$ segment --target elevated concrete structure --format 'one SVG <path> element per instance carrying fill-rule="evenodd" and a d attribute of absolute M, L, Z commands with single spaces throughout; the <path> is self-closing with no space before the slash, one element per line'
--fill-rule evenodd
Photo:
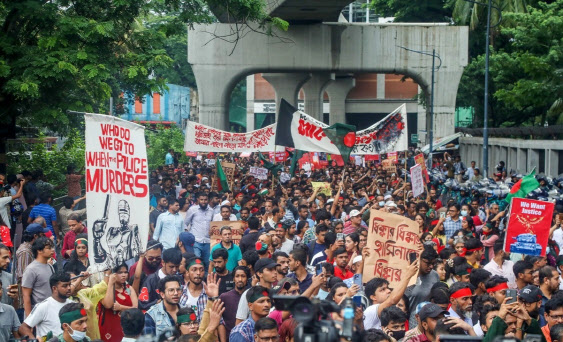
<path fill-rule="evenodd" d="M 311 25 L 291 25 L 288 32 L 277 33 L 278 37 L 251 31 L 238 41 L 236 48 L 213 36 L 227 36 L 233 32 L 231 24 L 220 24 L 196 25 L 189 30 L 188 49 L 188 60 L 192 66 L 200 95 L 200 122 L 221 129 L 228 128 L 228 107 L 231 91 L 238 81 L 248 75 L 256 73 L 297 73 L 301 74 L 318 73 L 335 73 L 339 75 L 358 72 L 395 73 L 411 77 L 430 95 L 430 90 L 432 58 L 398 48 L 402 46 L 416 50 L 435 50 L 442 58 L 442 66 L 435 74 L 434 117 L 434 138 L 452 134 L 454 130 L 455 99 L 459 82 L 464 68 L 467 64 L 468 28 L 441 24 L 352 24 L 330 23 Z M 334 114 L 330 116 L 338 121 L 344 122 L 342 116 Z M 274 85 L 277 95 L 279 86 Z"/>
<path fill-rule="evenodd" d="M 268 0 L 265 9 L 266 14 L 272 17 L 278 17 L 287 21 L 291 24 L 319 23 L 324 22 L 335 22 L 339 21 L 339 17 L 342 9 L 352 1 L 348 0 Z M 229 15 L 227 8 L 222 6 L 211 7 L 212 11 L 221 23 L 234 23 L 236 19 Z"/>

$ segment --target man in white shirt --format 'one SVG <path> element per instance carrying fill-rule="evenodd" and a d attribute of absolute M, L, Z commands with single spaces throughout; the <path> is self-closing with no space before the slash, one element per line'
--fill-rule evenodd
<path fill-rule="evenodd" d="M 237 219 L 236 215 L 232 214 L 232 211 L 230 205 L 225 204 L 220 206 L 220 213 L 214 214 L 212 221 L 237 221 Z"/>
<path fill-rule="evenodd" d="M 54 337 L 60 335 L 62 331 L 58 313 L 61 308 L 66 304 L 72 302 L 69 298 L 71 294 L 71 288 L 70 275 L 67 273 L 54 273 L 49 279 L 52 292 L 52 296 L 39 303 L 34 307 L 29 316 L 27 316 L 18 331 L 21 336 L 29 336 L 30 339 L 40 339 L 45 336 L 51 331 Z M 33 328 L 36 328 L 36 335 L 33 334 Z"/>
<path fill-rule="evenodd" d="M 515 277 L 513 269 L 514 264 L 509 258 L 509 254 L 503 251 L 504 241 L 498 240 L 494 244 L 493 248 L 495 255 L 493 259 L 483 268 L 488 271 L 493 275 L 501 276 L 508 279 L 508 286 L 512 289 L 516 289 L 516 284 Z"/>
<path fill-rule="evenodd" d="M 408 285 L 411 278 L 418 273 L 419 265 L 419 261 L 418 260 L 407 267 L 404 278 L 402 277 L 401 281 L 393 290 L 389 289 L 389 283 L 387 280 L 380 278 L 373 278 L 365 285 L 365 294 L 371 304 L 364 312 L 364 327 L 366 330 L 372 328 L 381 329 L 381 322 L 380 317 L 383 309 L 397 304 L 401 299 Z"/>
<path fill-rule="evenodd" d="M 22 179 L 18 190 L 15 195 L 11 196 L 4 197 L 5 193 L 4 186 L 0 187 L 0 215 L 5 224 L 11 229 L 11 222 L 9 214 L 9 204 L 14 200 L 19 198 L 22 194 L 23 190 L 26 180 Z"/>

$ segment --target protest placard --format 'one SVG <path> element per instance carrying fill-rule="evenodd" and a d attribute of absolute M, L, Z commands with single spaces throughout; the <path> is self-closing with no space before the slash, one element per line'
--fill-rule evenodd
<path fill-rule="evenodd" d="M 507 252 L 538 256 L 546 256 L 546 250 L 554 207 L 554 203 L 522 198 L 513 198 L 511 202 L 510 215 L 506 231 L 504 250 Z"/>
<path fill-rule="evenodd" d="M 421 165 L 417 164 L 410 168 L 411 178 L 411 180 L 413 195 L 415 198 L 424 193 L 424 182 L 422 174 L 422 170 Z"/>
<path fill-rule="evenodd" d="M 394 164 L 395 164 L 399 161 L 398 160 L 397 152 L 390 152 L 388 153 L 387 154 L 387 160 L 389 160 Z"/>
<path fill-rule="evenodd" d="M 362 280 L 365 283 L 375 277 L 383 278 L 390 282 L 389 287 L 394 288 L 404 275 L 404 273 L 409 264 L 409 253 L 417 253 L 417 259 L 420 255 L 419 227 L 416 222 L 400 215 L 393 214 L 378 210 L 372 209 L 370 213 L 370 220 L 367 243 L 369 249 L 370 255 L 364 262 L 364 270 Z M 416 276 L 410 280 L 414 283 Z"/>
<path fill-rule="evenodd" d="M 215 166 L 216 160 L 217 159 L 206 159 L 205 162 L 206 162 L 208 167 L 212 167 Z"/>
<path fill-rule="evenodd" d="M 231 227 L 233 243 L 238 245 L 246 227 L 246 223 L 241 221 L 211 221 L 210 224 L 210 247 L 213 248 L 213 246 L 221 242 L 221 236 L 220 231 L 222 227 L 227 226 Z"/>
<path fill-rule="evenodd" d="M 221 165 L 225 174 L 227 178 L 227 180 L 231 188 L 234 180 L 235 169 L 236 165 L 233 163 L 221 161 Z"/>
<path fill-rule="evenodd" d="M 216 129 L 212 127 L 193 122 L 188 120 L 185 137 L 184 147 L 184 151 L 210 152 L 223 152 L 274 151 L 275 147 L 276 124 L 273 124 L 260 129 L 245 133 L 233 133 Z"/>
<path fill-rule="evenodd" d="M 381 161 L 381 163 L 384 170 L 389 173 L 395 173 L 397 172 L 397 168 L 396 167 L 393 163 L 392 160 L 386 159 Z"/>
<path fill-rule="evenodd" d="M 197 152 L 190 151 L 186 151 L 185 154 L 186 156 L 191 157 L 197 157 Z"/>
<path fill-rule="evenodd" d="M 429 181 L 429 176 L 427 170 L 425 161 L 424 154 L 421 153 L 417 155 L 414 158 L 416 164 L 421 165 L 423 175 L 426 183 L 430 182 Z"/>
<path fill-rule="evenodd" d="M 318 188 L 319 188 L 318 193 L 317 191 L 318 194 L 322 193 L 326 195 L 328 197 L 332 197 L 332 191 L 330 185 L 330 183 L 326 182 L 311 182 L 313 189 L 314 190 Z"/>
<path fill-rule="evenodd" d="M 138 255 L 145 250 L 149 232 L 149 195 L 148 168 L 144 130 L 143 126 L 111 116 L 98 114 L 85 114 L 86 195 L 87 201 L 89 256 L 92 273 L 112 268 Z"/>
<path fill-rule="evenodd" d="M 267 180 L 268 178 L 268 171 L 266 168 L 256 167 L 250 167 L 249 174 L 250 175 L 258 179 L 263 180 Z"/>

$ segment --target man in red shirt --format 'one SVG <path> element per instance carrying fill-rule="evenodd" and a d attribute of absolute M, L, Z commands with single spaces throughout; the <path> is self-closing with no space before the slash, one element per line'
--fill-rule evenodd
<path fill-rule="evenodd" d="M 334 269 L 334 276 L 335 276 L 343 280 L 353 277 L 354 273 L 350 271 L 347 267 L 349 260 L 348 254 L 345 248 L 341 247 L 336 250 L 333 255 L 334 260 L 337 266 Z"/>
<path fill-rule="evenodd" d="M 65 234 L 63 243 L 62 252 L 63 256 L 68 259 L 74 249 L 74 243 L 76 239 L 77 235 L 84 233 L 85 235 L 87 232 L 87 227 L 85 227 L 81 221 L 80 215 L 74 213 L 69 215 L 67 220 L 69 231 Z"/>

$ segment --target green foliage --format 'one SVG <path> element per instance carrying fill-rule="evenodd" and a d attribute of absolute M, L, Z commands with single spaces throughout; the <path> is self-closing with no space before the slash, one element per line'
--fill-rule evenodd
<path fill-rule="evenodd" d="M 46 143 L 23 143 L 13 144 L 7 155 L 8 173 L 13 174 L 19 173 L 24 170 L 33 171 L 41 168 L 47 178 L 48 182 L 56 186 L 65 182 L 65 176 L 68 165 L 73 165 L 77 171 L 85 165 L 85 150 L 84 133 L 73 128 L 70 132 L 62 148 L 58 150 L 55 145 L 51 150 L 47 150 Z M 66 188 L 53 191 L 56 198 L 66 194 Z M 45 135 L 40 134 L 37 140 L 45 142 Z"/>
<path fill-rule="evenodd" d="M 184 135 L 181 129 L 174 125 L 169 128 L 159 125 L 157 125 L 156 130 L 146 130 L 147 156 L 149 166 L 149 170 L 154 170 L 159 166 L 164 164 L 166 154 L 170 148 L 177 152 L 179 151 L 183 151 L 184 141 Z M 187 158 L 184 153 L 180 159 L 180 162 L 187 161 Z"/>
<path fill-rule="evenodd" d="M 450 22 L 451 10 L 446 8 L 446 0 L 426 0 L 422 1 L 402 0 L 371 0 L 370 4 L 370 8 L 375 11 L 378 15 L 386 17 L 395 17 L 395 22 Z"/>
<path fill-rule="evenodd" d="M 498 47 L 491 49 L 489 99 L 490 125 L 494 127 L 511 126 L 554 124 L 558 123 L 563 110 L 561 103 L 563 96 L 563 42 L 560 35 L 563 30 L 563 0 L 558 0 L 551 3 L 538 3 L 536 8 L 528 7 L 528 13 L 505 13 L 508 22 L 517 24 L 504 26 L 500 30 Z M 484 54 L 473 59 L 464 72 L 458 92 L 457 106 L 474 106 L 477 119 L 483 118 L 484 66 Z M 482 121 L 475 123 L 475 126 L 482 126 Z"/>

